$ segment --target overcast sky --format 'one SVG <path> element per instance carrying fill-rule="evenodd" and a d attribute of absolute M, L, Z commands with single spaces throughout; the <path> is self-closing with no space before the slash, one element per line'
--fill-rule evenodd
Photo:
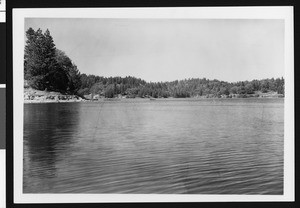
<path fill-rule="evenodd" d="M 31 18 L 25 20 L 25 30 L 31 27 L 35 30 L 40 28 L 44 31 L 48 28 L 53 38 L 57 48 L 64 51 L 78 67 L 81 73 L 92 74 L 103 76 L 133 76 L 149 81 L 169 81 L 188 78 L 200 78 L 217 79 L 231 82 L 284 76 L 284 20 L 235 20 L 181 19 L 67 19 L 41 18 Z"/>

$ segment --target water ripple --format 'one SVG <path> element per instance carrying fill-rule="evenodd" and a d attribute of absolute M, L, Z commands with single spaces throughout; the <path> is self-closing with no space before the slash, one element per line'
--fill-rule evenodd
<path fill-rule="evenodd" d="M 107 193 L 178 194 L 283 194 L 283 100 L 277 99 L 233 99 L 231 100 L 217 100 L 213 103 L 209 100 L 158 100 L 158 102 L 151 102 L 144 100 L 126 100 L 118 102 L 92 103 L 77 103 L 24 105 L 24 176 L 23 192 L 28 193 Z"/>

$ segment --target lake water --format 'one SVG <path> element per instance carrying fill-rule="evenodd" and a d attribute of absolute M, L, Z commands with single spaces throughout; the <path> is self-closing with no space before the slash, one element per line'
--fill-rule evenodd
<path fill-rule="evenodd" d="M 24 148 L 23 193 L 127 193 L 146 194 L 150 193 L 165 194 L 275 194 L 280 196 L 283 192 L 284 99 L 205 99 L 201 100 L 189 99 L 160 99 L 153 101 L 146 99 L 125 99 L 118 101 L 73 103 L 24 104 Z"/>

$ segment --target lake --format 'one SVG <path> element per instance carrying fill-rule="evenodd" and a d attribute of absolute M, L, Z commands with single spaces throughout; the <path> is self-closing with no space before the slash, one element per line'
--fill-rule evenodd
<path fill-rule="evenodd" d="M 124 99 L 116 101 L 69 103 L 24 104 L 24 126 L 23 193 L 106 193 L 157 194 L 262 194 L 283 195 L 283 157 L 284 135 L 284 99 L 258 98 L 248 99 L 158 99 L 153 101 L 148 99 Z"/>

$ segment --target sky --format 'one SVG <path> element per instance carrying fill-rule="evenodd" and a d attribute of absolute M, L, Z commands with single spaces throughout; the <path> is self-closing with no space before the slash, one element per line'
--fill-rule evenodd
<path fill-rule="evenodd" d="M 132 76 L 143 79 L 149 82 L 170 81 L 192 78 L 206 78 L 232 82 L 259 79 L 284 77 L 284 20 L 240 19 L 138 19 L 115 19 L 101 18 L 97 19 L 81 18 L 26 18 L 25 23 L 25 32 L 30 26 L 36 31 L 39 27 L 44 31 L 48 28 L 57 48 L 65 52 L 77 66 L 81 73 L 92 74 L 106 77 L 115 76 Z"/>

